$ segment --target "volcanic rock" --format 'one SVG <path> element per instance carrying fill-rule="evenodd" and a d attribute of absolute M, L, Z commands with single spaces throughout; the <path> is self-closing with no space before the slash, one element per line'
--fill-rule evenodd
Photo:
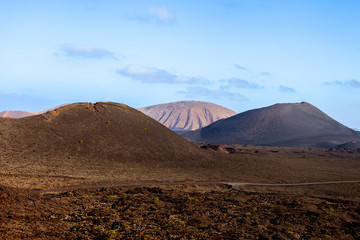
<path fill-rule="evenodd" d="M 34 155 L 65 156 L 88 156 L 91 160 L 102 159 L 115 159 L 119 161 L 155 161 L 159 163 L 163 161 L 183 161 L 206 158 L 206 154 L 200 149 L 179 136 L 151 118 L 136 110 L 123 104 L 113 103 L 77 103 L 64 106 L 40 115 L 17 119 L 7 118 L 0 118 L 0 150 L 10 152 L 21 152 L 25 157 Z"/>
<path fill-rule="evenodd" d="M 319 147 L 329 148 L 347 142 L 360 141 L 360 134 L 336 121 L 309 103 L 303 102 L 300 103 L 276 104 L 268 107 L 247 111 L 226 119 L 220 120 L 208 126 L 195 131 L 182 134 L 183 137 L 191 141 L 198 142 L 204 142 L 220 144 L 246 144 L 270 146 Z"/>
<path fill-rule="evenodd" d="M 334 148 L 337 149 L 350 149 L 355 150 L 359 149 L 360 151 L 360 141 L 356 141 L 358 142 L 349 142 L 335 146 Z"/>

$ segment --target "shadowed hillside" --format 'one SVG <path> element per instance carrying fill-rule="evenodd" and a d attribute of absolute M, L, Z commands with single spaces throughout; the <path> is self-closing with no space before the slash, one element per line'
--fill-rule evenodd
<path fill-rule="evenodd" d="M 221 106 L 211 103 L 207 102 L 195 101 L 181 101 L 179 102 L 175 102 L 151 106 L 138 109 L 142 112 L 158 121 L 169 128 L 176 131 L 185 131 L 194 130 L 199 128 L 204 127 L 220 119 L 226 118 L 232 116 L 236 114 L 236 112 Z"/>
<path fill-rule="evenodd" d="M 61 107 L 40 115 L 16 119 L 0 117 L 0 185 L 22 188 L 39 189 L 60 188 L 68 186 L 96 185 L 143 182 L 219 181 L 278 182 L 321 181 L 354 179 L 358 174 L 358 153 L 343 153 L 347 159 L 346 163 L 338 156 L 336 151 L 327 153 L 322 150 L 299 154 L 299 150 L 286 149 L 274 150 L 265 148 L 245 149 L 241 146 L 224 147 L 214 148 L 202 149 L 184 139 L 155 120 L 128 106 L 116 103 L 78 103 Z"/>
<path fill-rule="evenodd" d="M 112 103 L 77 103 L 58 108 L 43 114 L 26 118 L 14 119 L 0 118 L 0 146 L 5 149 L 9 148 L 36 153 L 49 153 L 65 155 L 100 157 L 104 158 L 109 157 L 121 160 L 134 161 L 145 161 L 156 160 L 160 162 L 169 159 L 173 161 L 185 161 L 195 156 L 200 157 L 201 151 L 197 148 L 157 122 L 138 111 L 122 104 Z"/>
<path fill-rule="evenodd" d="M 61 107 L 43 114 L 24 118 L 0 118 L 0 160 L 3 167 L 0 171 L 0 176 L 7 176 L 1 180 L 5 183 L 17 186 L 36 187 L 34 181 L 42 187 L 45 185 L 60 186 L 70 183 L 75 184 L 81 184 L 85 181 L 98 182 L 164 180 L 162 179 L 184 180 L 193 176 L 212 179 L 219 176 L 222 170 L 217 167 L 220 163 L 216 163 L 218 154 L 203 150 L 184 139 L 158 122 L 137 110 L 122 104 L 114 103 L 78 103 Z M 43 178 L 48 180 L 42 182 Z"/>
<path fill-rule="evenodd" d="M 360 140 L 360 134 L 349 128 L 348 128 L 334 120 L 318 109 L 309 103 L 303 102 L 304 103 L 284 104 L 277 104 L 267 107 L 248 111 L 229 118 L 218 121 L 204 128 L 191 132 L 182 134 L 185 138 L 195 142 L 204 142 L 228 144 L 246 144 L 276 146 L 292 146 L 315 147 L 330 147 L 352 141 Z"/>
<path fill-rule="evenodd" d="M 340 149 L 351 149 L 355 150 L 360 149 L 360 141 L 356 141 L 358 142 L 349 142 L 335 146 L 335 148 Z"/>

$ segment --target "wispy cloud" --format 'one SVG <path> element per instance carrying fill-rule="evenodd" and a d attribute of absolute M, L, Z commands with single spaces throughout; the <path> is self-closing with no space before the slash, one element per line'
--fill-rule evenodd
<path fill-rule="evenodd" d="M 97 59 L 102 59 L 107 58 L 112 59 L 116 59 L 114 53 L 102 48 L 97 48 L 89 46 L 83 45 L 63 44 L 60 48 L 61 52 L 67 56 L 72 57 L 79 58 L 92 59 L 90 58 Z"/>
<path fill-rule="evenodd" d="M 240 93 L 227 91 L 222 89 L 214 89 L 216 90 L 206 88 L 204 87 L 187 87 L 187 91 L 178 91 L 179 94 L 184 94 L 188 98 L 195 98 L 201 96 L 203 96 L 215 98 L 227 98 L 231 100 L 240 101 L 247 101 L 248 99 Z"/>
<path fill-rule="evenodd" d="M 284 92 L 294 93 L 297 91 L 294 89 L 289 87 L 283 86 L 282 85 L 278 87 L 278 90 Z"/>
<path fill-rule="evenodd" d="M 261 72 L 261 75 L 266 76 L 271 76 L 271 73 L 269 72 Z"/>
<path fill-rule="evenodd" d="M 247 70 L 247 68 L 234 63 L 233 65 L 238 69 L 241 70 Z"/>
<path fill-rule="evenodd" d="M 330 82 L 326 82 L 323 84 L 330 85 L 335 85 L 348 87 L 353 88 L 360 88 L 360 81 L 356 79 L 351 79 L 353 80 L 341 81 L 337 80 L 337 81 Z"/>
<path fill-rule="evenodd" d="M 252 82 L 248 82 L 248 81 L 236 78 L 231 78 L 233 79 L 228 79 L 228 82 L 230 86 L 238 88 L 242 88 L 259 89 L 263 87 L 257 84 Z"/>
<path fill-rule="evenodd" d="M 167 24 L 172 23 L 174 22 L 176 18 L 175 14 L 171 12 L 165 7 L 150 7 L 150 8 L 143 12 L 139 12 L 126 15 L 125 17 L 127 20 L 131 20 L 147 22 L 153 22 Z"/>
<path fill-rule="evenodd" d="M 204 78 L 200 77 L 189 77 L 177 74 L 172 74 L 165 70 L 161 69 L 153 68 L 137 65 L 127 65 L 125 68 L 117 70 L 117 73 L 124 76 L 129 77 L 133 79 L 148 83 L 161 83 L 184 84 L 210 84 L 210 81 Z"/>
<path fill-rule="evenodd" d="M 153 7 L 149 9 L 150 16 L 154 17 L 157 21 L 164 22 L 173 22 L 175 20 L 175 16 L 174 14 L 169 12 L 167 8 L 163 7 Z"/>
<path fill-rule="evenodd" d="M 239 2 L 237 1 L 231 2 L 233 1 L 226 1 L 220 0 L 222 1 L 211 1 L 221 7 L 226 9 L 229 10 L 234 10 L 234 8 L 237 8 L 239 4 Z"/>
<path fill-rule="evenodd" d="M 247 70 L 249 73 L 254 74 L 258 74 L 264 76 L 271 76 L 272 74 L 271 72 L 267 71 L 258 72 L 254 72 L 250 69 L 246 67 L 242 66 L 238 64 L 233 63 L 233 67 L 234 66 L 239 70 Z"/>

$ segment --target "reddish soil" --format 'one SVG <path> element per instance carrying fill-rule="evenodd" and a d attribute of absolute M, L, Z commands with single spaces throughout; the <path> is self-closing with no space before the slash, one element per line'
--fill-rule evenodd
<path fill-rule="evenodd" d="M 87 190 L 80 190 L 49 194 L 43 194 L 6 188 L 0 188 L 0 239 L 180 239 L 360 239 L 360 203 L 336 200 L 327 200 L 305 197 L 296 197 L 284 194 L 268 194 L 252 192 L 241 192 L 216 185 L 203 186 L 140 187 L 130 188 L 106 188 Z"/>
<path fill-rule="evenodd" d="M 206 145 L 201 148 L 188 142 L 156 121 L 138 111 L 124 105 L 112 103 L 87 104 L 79 103 L 60 108 L 42 115 L 19 119 L 0 118 L 0 187 L 0 222 L 0 239 L 202 239 L 359 239 L 359 211 L 360 183 L 287 187 L 280 185 L 271 186 L 243 185 L 236 191 L 219 185 L 153 186 L 141 184 L 153 182 L 228 182 L 283 183 L 321 182 L 360 180 L 360 151 L 347 149 L 289 148 L 281 147 L 262 147 L 239 145 L 228 146 Z M 135 184 L 139 186 L 73 190 L 64 190 L 60 192 L 39 192 L 34 189 L 42 190 L 83 186 Z"/>

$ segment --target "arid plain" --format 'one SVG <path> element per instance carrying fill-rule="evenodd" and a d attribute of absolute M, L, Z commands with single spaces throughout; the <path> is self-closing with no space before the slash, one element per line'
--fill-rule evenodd
<path fill-rule="evenodd" d="M 125 105 L 114 103 L 79 103 L 65 106 L 40 115 L 17 119 L 0 118 L 0 145 L 1 149 L 0 190 L 0 234 L 3 239 L 49 239 L 68 238 L 113 239 L 128 238 L 151 239 L 212 239 L 360 239 L 360 149 L 311 148 L 307 147 L 274 147 L 243 145 L 194 144 L 189 142 L 151 118 Z M 299 185 L 280 185 L 287 184 L 299 183 Z"/>

